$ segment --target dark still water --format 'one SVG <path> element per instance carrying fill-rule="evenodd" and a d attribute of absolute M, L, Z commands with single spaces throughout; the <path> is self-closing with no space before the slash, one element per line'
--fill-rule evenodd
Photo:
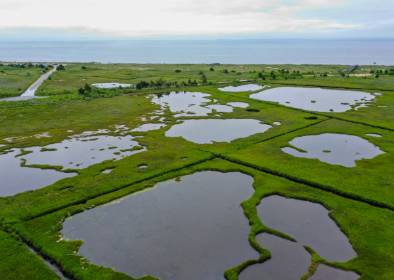
<path fill-rule="evenodd" d="M 0 42 L 0 61 L 71 62 L 134 63 L 223 63 L 246 64 L 370 64 L 394 65 L 394 39 L 367 39 L 331 40 L 325 39 L 318 40 L 312 39 L 308 40 L 292 39 L 264 39 L 256 40 L 246 39 L 244 40 L 140 40 L 106 41 L 77 41 L 55 42 Z"/>
<path fill-rule="evenodd" d="M 224 280 L 225 271 L 247 260 L 258 258 L 258 253 L 249 245 L 248 236 L 250 229 L 248 221 L 240 204 L 253 195 L 253 177 L 237 172 L 227 173 L 204 171 L 173 180 L 159 183 L 154 187 L 119 200 L 78 214 L 66 220 L 62 232 L 66 238 L 84 241 L 79 253 L 93 263 L 111 268 L 138 278 L 148 275 L 164 280 Z"/>

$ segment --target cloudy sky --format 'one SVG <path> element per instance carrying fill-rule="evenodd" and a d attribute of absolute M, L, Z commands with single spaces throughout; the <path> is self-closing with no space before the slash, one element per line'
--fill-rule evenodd
<path fill-rule="evenodd" d="M 358 0 L 39 0 L 0 0 L 0 39 L 17 39 L 33 37 L 63 38 L 72 37 L 90 38 L 129 37 L 180 37 L 184 36 L 207 37 L 240 37 L 244 36 L 257 37 L 343 37 L 394 37 L 394 1 Z"/>

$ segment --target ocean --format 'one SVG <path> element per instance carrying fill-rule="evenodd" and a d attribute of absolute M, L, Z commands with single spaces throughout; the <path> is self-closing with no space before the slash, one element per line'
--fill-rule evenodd
<path fill-rule="evenodd" d="M 0 61 L 31 62 L 89 62 L 112 63 L 177 63 L 181 64 L 200 63 L 247 64 L 324 64 L 367 65 L 376 63 L 382 65 L 394 65 L 394 39 L 340 39 L 333 40 L 323 39 L 319 40 L 313 39 L 241 39 L 235 40 L 224 39 L 220 40 L 123 40 L 99 41 L 13 42 L 0 42 Z"/>

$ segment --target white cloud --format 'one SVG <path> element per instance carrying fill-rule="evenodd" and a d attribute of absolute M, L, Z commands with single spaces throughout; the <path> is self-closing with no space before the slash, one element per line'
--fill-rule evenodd
<path fill-rule="evenodd" d="M 146 35 L 223 34 L 275 32 L 282 32 L 309 31 L 339 29 L 350 29 L 360 26 L 356 24 L 346 24 L 330 20 L 322 20 L 317 18 L 301 16 L 302 11 L 340 5 L 347 0 L 294 0 L 291 4 L 276 0 L 110 0 L 42 0 L 38 1 L 28 0 L 0 0 L 0 27 L 39 27 L 62 28 L 80 28 L 91 29 L 114 34 L 132 36 Z"/>

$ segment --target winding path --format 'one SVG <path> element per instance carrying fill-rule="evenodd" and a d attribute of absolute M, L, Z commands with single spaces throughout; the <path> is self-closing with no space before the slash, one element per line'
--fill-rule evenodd
<path fill-rule="evenodd" d="M 21 95 L 17 97 L 14 97 L 1 99 L 1 101 L 20 101 L 32 99 L 36 97 L 35 95 L 40 86 L 55 72 L 57 71 L 58 65 L 54 65 L 52 69 L 42 75 Z"/>

